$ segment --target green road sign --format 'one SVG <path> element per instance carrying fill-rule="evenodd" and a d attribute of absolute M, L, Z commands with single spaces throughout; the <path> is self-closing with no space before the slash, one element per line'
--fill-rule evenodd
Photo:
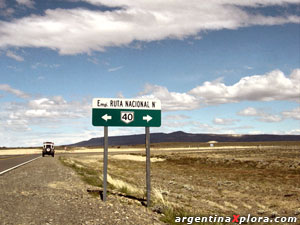
<path fill-rule="evenodd" d="M 121 126 L 144 127 L 161 127 L 161 104 L 159 100 L 139 99 L 118 99 L 98 98 L 93 99 L 92 120 L 92 124 L 95 126 Z"/>

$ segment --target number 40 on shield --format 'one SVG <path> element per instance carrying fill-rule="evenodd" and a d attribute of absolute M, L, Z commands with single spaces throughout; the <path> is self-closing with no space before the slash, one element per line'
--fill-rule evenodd
<path fill-rule="evenodd" d="M 121 111 L 121 121 L 122 121 L 128 124 L 129 123 L 134 121 L 134 112 L 132 111 Z"/>

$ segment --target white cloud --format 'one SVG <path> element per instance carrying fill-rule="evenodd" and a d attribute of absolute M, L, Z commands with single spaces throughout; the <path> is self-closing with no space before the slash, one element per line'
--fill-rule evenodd
<path fill-rule="evenodd" d="M 16 1 L 19 5 L 23 5 L 29 8 L 34 8 L 34 4 L 35 4 L 33 0 L 16 0 Z"/>
<path fill-rule="evenodd" d="M 298 107 L 290 111 L 284 111 L 281 113 L 284 118 L 290 118 L 298 120 L 300 120 L 300 107 Z"/>
<path fill-rule="evenodd" d="M 294 129 L 285 131 L 280 131 L 276 130 L 278 131 L 273 131 L 272 134 L 279 135 L 277 134 L 286 135 L 300 135 L 300 129 Z"/>
<path fill-rule="evenodd" d="M 240 120 L 234 119 L 218 118 L 214 118 L 213 123 L 219 125 L 232 125 L 236 122 Z"/>
<path fill-rule="evenodd" d="M 0 106 L 0 142 L 5 143 L 10 146 L 22 145 L 25 146 L 35 145 L 48 138 L 56 140 L 57 143 L 64 144 L 90 137 L 81 127 L 92 124 L 87 122 L 91 120 L 91 101 L 81 100 L 83 101 L 67 101 L 60 96 L 54 96 L 27 100 L 24 102 L 6 102 Z"/>
<path fill-rule="evenodd" d="M 271 122 L 269 123 L 275 122 L 279 122 L 283 120 L 281 116 L 277 115 L 266 114 L 262 116 L 257 120 L 264 122 Z"/>
<path fill-rule="evenodd" d="M 99 63 L 97 58 L 92 57 L 87 59 L 87 60 L 91 62 L 92 62 L 92 63 L 97 65 Z"/>
<path fill-rule="evenodd" d="M 257 75 L 244 77 L 240 81 L 228 87 L 226 84 L 222 83 L 220 79 L 212 82 L 207 81 L 201 85 L 194 88 L 186 93 L 171 92 L 165 87 L 147 84 L 142 92 L 138 95 L 142 97 L 157 98 L 161 100 L 163 104 L 162 103 L 163 110 L 167 111 L 180 110 L 191 110 L 200 108 L 209 105 L 213 105 L 237 102 L 246 101 L 273 101 L 278 100 L 299 101 L 300 91 L 300 69 L 294 69 L 288 78 L 281 71 L 275 70 L 264 75 Z M 266 117 L 265 120 L 275 121 L 279 121 L 279 117 Z"/>
<path fill-rule="evenodd" d="M 185 120 L 191 118 L 191 117 L 186 115 L 180 114 L 176 114 L 178 115 L 168 115 L 164 117 L 164 120 L 168 120 L 172 121 L 176 120 L 175 121 L 181 120 Z"/>
<path fill-rule="evenodd" d="M 256 135 L 263 134 L 263 132 L 261 131 L 256 130 L 254 131 L 249 131 L 248 133 L 252 135 Z"/>
<path fill-rule="evenodd" d="M 8 17 L 12 16 L 15 12 L 16 11 L 12 8 L 8 8 L 4 10 L 3 14 L 7 17 Z"/>
<path fill-rule="evenodd" d="M 24 117 L 31 118 L 54 118 L 61 115 L 60 114 L 60 113 L 56 111 L 53 111 L 49 112 L 45 109 L 29 109 L 31 110 L 26 110 L 24 115 L 26 116 Z"/>
<path fill-rule="evenodd" d="M 300 129 L 295 129 L 285 132 L 285 134 L 292 135 L 300 135 Z"/>
<path fill-rule="evenodd" d="M 162 86 L 146 84 L 143 92 L 139 93 L 139 96 L 143 98 L 157 98 L 161 100 L 162 102 L 162 109 L 165 111 L 188 110 L 196 109 L 200 107 L 199 103 L 195 97 L 185 93 L 169 92 L 167 88 Z"/>
<path fill-rule="evenodd" d="M 89 53 L 93 51 L 102 51 L 111 46 L 126 46 L 135 41 L 143 41 L 147 42 L 170 38 L 177 39 L 183 39 L 189 36 L 199 36 L 199 32 L 224 29 L 236 29 L 256 25 L 275 25 L 287 23 L 299 23 L 299 16 L 295 15 L 269 16 L 256 13 L 251 13 L 240 6 L 259 7 L 274 5 L 285 5 L 290 3 L 297 4 L 299 0 L 270 0 L 266 1 L 260 0 L 247 1 L 229 0 L 216 0 L 206 1 L 204 5 L 201 1 L 191 1 L 187 4 L 184 0 L 158 0 L 149 2 L 145 0 L 138 1 L 118 0 L 114 1 L 104 0 L 87 0 L 85 1 L 95 5 L 116 7 L 118 8 L 110 11 L 90 10 L 81 8 L 69 9 L 48 9 L 41 15 L 32 15 L 10 21 L 4 21 L 0 22 L 0 48 L 6 48 L 11 46 L 18 47 L 44 47 L 59 51 L 60 54 L 70 54 Z M 28 6 L 33 6 L 33 1 L 27 0 L 18 0 L 19 3 Z"/>
<path fill-rule="evenodd" d="M 1 127 L 1 129 L 5 129 L 6 132 L 10 131 L 19 132 L 26 132 L 31 130 L 31 128 L 29 126 L 28 121 L 24 119 L 16 120 L 9 119 L 7 120 L 2 122 Z"/>
<path fill-rule="evenodd" d="M 278 70 L 271 71 L 271 72 L 264 75 L 257 75 L 244 77 L 238 82 L 231 86 L 227 86 L 223 83 L 219 82 L 204 82 L 204 84 L 193 89 L 188 93 L 192 95 L 198 96 L 204 100 L 208 104 L 219 104 L 231 102 L 250 101 L 265 101 L 284 100 L 299 101 L 300 91 L 300 86 L 298 85 L 300 82 L 300 69 L 296 69 L 291 73 L 290 77 L 286 77 L 282 71 Z"/>
<path fill-rule="evenodd" d="M 38 62 L 32 65 L 31 66 L 32 69 L 36 69 L 41 67 L 46 68 L 54 69 L 60 67 L 60 64 L 47 64 Z"/>
<path fill-rule="evenodd" d="M 5 131 L 1 132 L 1 126 L 0 129 L 0 142 L 2 147 L 4 144 L 8 147 L 23 146 L 21 147 L 30 146 L 41 146 L 43 142 L 48 140 L 53 142 L 57 145 L 62 145 L 71 144 L 97 137 L 103 137 L 103 130 L 95 127 L 84 128 L 80 130 L 76 131 L 72 130 L 70 131 L 66 131 L 60 130 L 56 128 L 51 131 L 47 130 L 48 131 L 23 130 L 21 131 L 17 129 L 12 131 L 12 130 L 4 132 Z M 111 127 L 109 130 L 109 136 L 129 135 L 134 134 L 140 133 L 144 133 L 144 129 L 130 128 L 126 127 L 120 128 L 115 128 Z M 101 145 L 101 143 L 98 144 Z"/>
<path fill-rule="evenodd" d="M 240 120 L 234 119 L 223 119 L 223 124 L 218 123 L 210 124 L 201 122 L 197 120 L 192 120 L 192 117 L 182 114 L 177 114 L 175 115 L 168 115 L 163 117 L 162 122 L 162 128 L 165 129 L 170 129 L 170 132 L 173 132 L 175 128 L 175 130 L 184 130 L 188 132 L 203 133 L 227 134 L 232 134 L 236 133 L 237 130 L 246 130 L 254 128 L 251 126 L 228 126 L 230 125 L 234 125 L 234 121 L 235 122 Z M 223 126 L 218 126 L 220 125 L 229 125 L 225 127 Z M 218 119 L 217 122 L 219 122 Z"/>
<path fill-rule="evenodd" d="M 279 115 L 275 115 L 265 112 L 266 111 L 256 109 L 252 107 L 247 107 L 236 114 L 243 116 L 249 116 L 256 117 L 257 120 L 265 122 L 279 122 L 283 120 L 284 119 L 289 118 L 297 120 L 300 120 L 300 107 L 298 107 L 294 109 L 289 111 L 285 111 L 281 112 L 281 116 Z"/>
<path fill-rule="evenodd" d="M 189 128 L 192 132 L 194 131 L 197 133 L 201 132 L 202 133 L 224 133 L 228 131 L 220 128 L 221 127 L 214 126 L 204 123 L 198 121 L 188 120 L 162 120 L 162 127 L 167 128 L 171 128 L 174 132 L 174 128 L 176 130 L 181 130 Z"/>
<path fill-rule="evenodd" d="M 114 72 L 122 69 L 124 67 L 122 66 L 118 66 L 120 67 L 116 67 L 108 69 L 108 72 Z"/>
<path fill-rule="evenodd" d="M 248 70 L 252 70 L 254 68 L 250 66 L 245 66 L 244 68 Z"/>
<path fill-rule="evenodd" d="M 273 115 L 269 113 L 267 113 L 262 110 L 258 110 L 252 107 L 248 107 L 243 110 L 237 113 L 238 115 L 245 116 L 250 116 L 257 117 L 257 120 L 264 122 L 278 122 L 282 121 L 282 117 L 278 115 Z"/>
<path fill-rule="evenodd" d="M 60 96 L 56 96 L 49 98 L 42 98 L 31 100 L 20 110 L 16 112 L 11 113 L 17 116 L 18 119 L 20 115 L 21 116 L 28 119 L 33 118 L 37 119 L 38 118 L 42 119 L 46 118 L 48 120 L 72 119 L 77 118 L 84 118 L 90 115 L 90 105 L 87 101 L 81 102 L 74 101 L 68 102 Z"/>
<path fill-rule="evenodd" d="M 192 127 L 193 126 L 191 130 L 197 133 L 201 132 L 202 133 L 220 134 L 235 134 L 237 129 L 242 129 L 238 127 L 232 127 L 225 129 L 223 127 L 210 125 L 205 123 L 202 123 L 198 121 L 193 121 L 192 123 Z"/>
<path fill-rule="evenodd" d="M 5 8 L 6 6 L 5 0 L 0 0 L 0 8 Z"/>
<path fill-rule="evenodd" d="M 247 116 L 257 116 L 261 114 L 254 108 L 252 107 L 248 107 L 242 110 L 243 111 L 238 112 L 238 115 Z"/>
<path fill-rule="evenodd" d="M 125 98 L 122 92 L 118 92 L 116 96 L 118 98 Z"/>
<path fill-rule="evenodd" d="M 174 121 L 166 120 L 162 120 L 162 126 L 165 127 L 176 129 L 180 128 L 179 130 L 181 130 L 181 128 L 185 127 L 192 125 L 193 124 L 189 121 L 180 121 L 172 120 Z"/>
<path fill-rule="evenodd" d="M 77 101 L 72 101 L 68 102 L 60 96 L 55 96 L 50 98 L 41 98 L 28 101 L 24 103 L 15 103 L 13 102 L 5 104 L 2 108 L 2 115 L 3 121 L 10 121 L 16 125 L 18 125 L 18 121 L 26 121 L 31 126 L 44 126 L 54 124 L 58 125 L 65 121 L 74 120 L 72 119 L 88 118 L 91 114 L 90 104 L 86 101 L 79 102 Z"/>
<path fill-rule="evenodd" d="M 0 91 L 11 93 L 24 99 L 23 101 L 9 102 L 5 102 L 0 105 L 0 143 L 5 143 L 6 146 L 26 146 L 35 145 L 40 143 L 47 138 L 54 139 L 61 144 L 66 143 L 71 143 L 73 142 L 68 142 L 76 139 L 91 137 L 92 132 L 85 133 L 81 127 L 91 124 L 91 99 L 78 101 L 67 101 L 61 96 L 30 98 L 30 95 L 14 88 L 6 84 L 0 84 Z"/>
<path fill-rule="evenodd" d="M 16 60 L 17 61 L 24 61 L 24 58 L 9 50 L 5 53 L 7 54 L 5 55 L 11 58 Z"/>
<path fill-rule="evenodd" d="M 8 92 L 17 96 L 17 97 L 24 98 L 28 98 L 29 96 L 29 94 L 24 93 L 24 92 L 17 89 L 15 89 L 10 86 L 6 84 L 0 84 L 0 91 L 3 91 Z"/>
<path fill-rule="evenodd" d="M 14 71 L 19 72 L 23 70 L 15 66 L 8 65 L 7 68 Z"/>
<path fill-rule="evenodd" d="M 4 17 L 8 18 L 12 16 L 14 14 L 15 10 L 12 8 L 5 8 L 5 4 L 4 7 L 1 7 L 1 0 L 0 2 L 0 15 L 2 15 Z"/>

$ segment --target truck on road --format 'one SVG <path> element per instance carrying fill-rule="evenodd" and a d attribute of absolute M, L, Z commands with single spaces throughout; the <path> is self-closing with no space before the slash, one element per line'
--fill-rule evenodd
<path fill-rule="evenodd" d="M 42 155 L 43 157 L 47 154 L 48 155 L 52 155 L 53 158 L 55 153 L 54 147 L 54 143 L 52 142 L 44 142 L 43 145 Z"/>

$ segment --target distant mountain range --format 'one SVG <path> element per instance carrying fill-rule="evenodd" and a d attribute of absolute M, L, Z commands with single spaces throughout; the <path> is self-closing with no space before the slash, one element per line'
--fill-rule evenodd
<path fill-rule="evenodd" d="M 276 141 L 300 141 L 300 135 L 271 135 L 267 134 L 251 135 L 237 135 L 215 134 L 195 134 L 187 133 L 180 131 L 170 133 L 151 133 L 151 143 L 174 142 L 206 142 L 210 141 L 225 142 L 253 142 Z M 109 145 L 130 145 L 145 144 L 145 134 L 137 134 L 139 135 L 115 136 L 109 136 L 108 139 Z M 92 146 L 102 146 L 104 141 L 102 136 L 97 138 L 93 138 L 89 140 L 76 143 L 67 146 L 85 147 Z"/>

